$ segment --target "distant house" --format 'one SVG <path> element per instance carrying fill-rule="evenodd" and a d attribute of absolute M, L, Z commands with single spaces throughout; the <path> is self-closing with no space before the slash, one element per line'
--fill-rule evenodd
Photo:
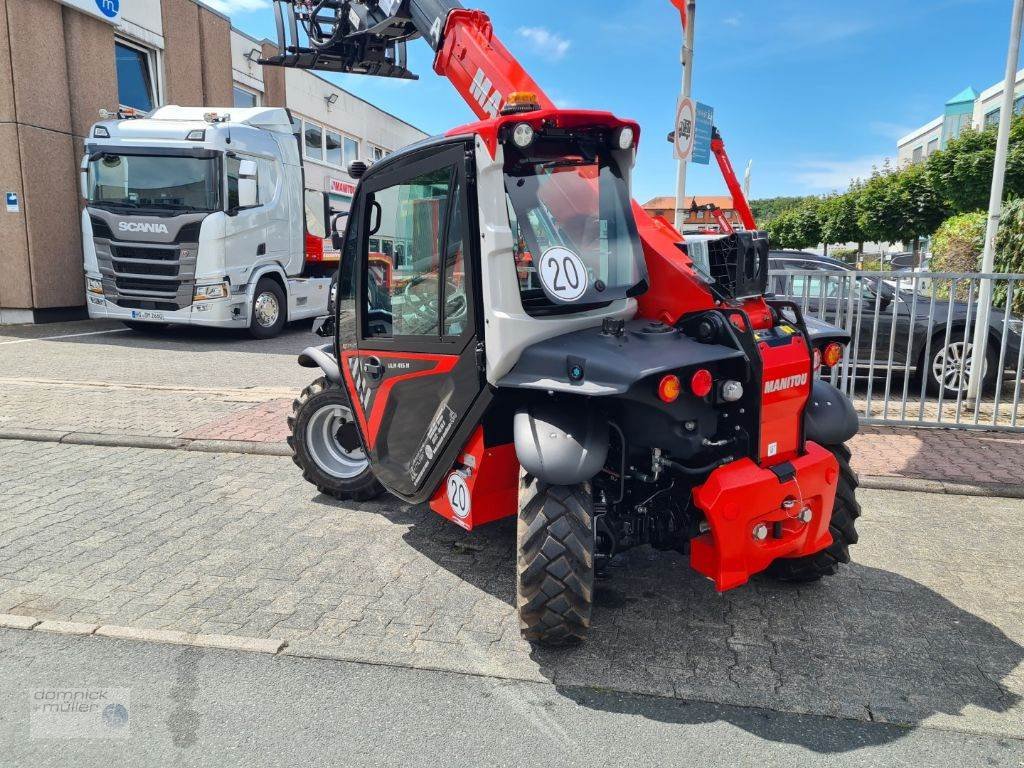
<path fill-rule="evenodd" d="M 714 232 L 720 231 L 712 211 L 701 210 L 705 206 L 712 204 L 721 208 L 727 218 L 737 229 L 742 228 L 739 216 L 733 206 L 733 202 L 731 196 L 695 196 L 688 199 L 686 206 L 687 215 L 684 221 L 683 232 L 709 231 Z M 675 197 L 662 196 L 654 198 L 642 206 L 651 216 L 659 216 L 674 224 L 675 218 Z"/>

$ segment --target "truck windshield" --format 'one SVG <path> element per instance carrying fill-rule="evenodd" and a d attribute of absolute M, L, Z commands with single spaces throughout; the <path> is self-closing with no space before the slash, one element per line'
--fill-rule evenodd
<path fill-rule="evenodd" d="M 506 187 L 510 220 L 515 241 L 515 259 L 524 308 L 531 314 L 553 314 L 578 311 L 632 295 L 642 287 L 646 273 L 625 179 L 613 157 L 596 154 L 574 156 L 565 154 L 565 144 L 552 143 L 548 153 L 542 143 L 526 157 L 511 157 L 506 164 Z"/>
<path fill-rule="evenodd" d="M 216 159 L 178 156 L 121 155 L 105 153 L 97 159 L 90 161 L 88 169 L 89 204 L 102 207 L 123 207 L 178 211 L 214 211 L 220 209 L 220 180 Z"/>

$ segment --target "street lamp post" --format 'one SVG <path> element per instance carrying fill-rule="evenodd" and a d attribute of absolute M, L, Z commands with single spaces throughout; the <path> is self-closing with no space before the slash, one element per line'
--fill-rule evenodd
<path fill-rule="evenodd" d="M 681 60 L 683 69 L 682 88 L 682 98 L 690 98 L 692 85 L 693 54 L 695 35 L 695 16 L 696 0 L 685 0 L 686 4 L 684 11 L 683 6 L 684 0 L 672 0 L 673 4 L 679 8 L 683 21 L 685 32 L 685 41 L 682 49 Z M 675 228 L 682 233 L 686 215 L 685 193 L 687 169 L 687 160 L 680 159 L 678 164 L 676 197 Z"/>
<path fill-rule="evenodd" d="M 982 275 L 994 272 L 995 247 L 1000 221 L 1010 134 L 1013 112 L 1017 66 L 1020 52 L 1022 28 L 1024 24 L 1024 0 L 1015 0 L 1012 19 L 1011 31 L 992 185 L 981 270 Z M 985 373 L 985 362 L 989 338 L 989 327 L 993 290 L 992 279 L 981 279 L 977 307 L 977 317 L 970 358 L 968 398 L 974 400 L 976 409 L 980 404 Z"/>

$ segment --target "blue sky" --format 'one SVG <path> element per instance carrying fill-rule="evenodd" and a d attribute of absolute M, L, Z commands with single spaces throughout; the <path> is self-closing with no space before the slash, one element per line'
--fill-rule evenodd
<path fill-rule="evenodd" d="M 741 173 L 748 160 L 754 160 L 752 197 L 818 193 L 845 188 L 851 177 L 869 174 L 872 166 L 895 154 L 896 138 L 939 115 L 946 100 L 970 84 L 980 90 L 1002 79 L 1009 32 L 1010 0 L 773 0 L 698 0 L 694 96 L 713 107 L 732 159 Z M 634 182 L 637 199 L 674 194 L 675 166 L 665 135 L 671 130 L 680 78 L 678 14 L 667 0 L 481 0 L 464 4 L 489 12 L 499 36 L 561 106 L 604 109 L 638 120 L 645 132 Z M 411 66 L 422 78 L 414 83 L 329 74 L 344 87 L 434 134 L 471 119 L 469 110 L 447 82 L 432 73 L 430 49 L 421 42 L 410 45 Z M 235 26 L 252 35 L 274 37 L 272 12 L 268 0 L 205 0 L 231 15 Z M 726 192 L 717 167 L 691 166 L 688 194 L 717 194 Z"/>

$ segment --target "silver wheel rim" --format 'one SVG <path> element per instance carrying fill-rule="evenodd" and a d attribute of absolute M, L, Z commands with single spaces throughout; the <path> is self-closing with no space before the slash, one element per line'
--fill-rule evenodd
<path fill-rule="evenodd" d="M 256 298 L 254 302 L 254 312 L 257 323 L 262 327 L 267 328 L 271 327 L 276 324 L 280 315 L 280 306 L 277 298 L 272 292 L 262 292 Z"/>
<path fill-rule="evenodd" d="M 363 473 L 367 468 L 369 463 L 365 453 L 361 447 L 353 451 L 346 450 L 339 441 L 338 434 L 342 427 L 353 422 L 352 410 L 345 405 L 324 405 L 312 415 L 307 425 L 305 444 L 310 455 L 321 470 L 332 477 L 340 479 L 352 479 Z"/>
<path fill-rule="evenodd" d="M 933 377 L 940 386 L 952 392 L 966 391 L 968 387 L 974 359 L 973 353 L 973 345 L 961 341 L 951 343 L 934 356 L 932 366 Z M 983 365 L 982 378 L 987 372 L 987 360 Z"/>

